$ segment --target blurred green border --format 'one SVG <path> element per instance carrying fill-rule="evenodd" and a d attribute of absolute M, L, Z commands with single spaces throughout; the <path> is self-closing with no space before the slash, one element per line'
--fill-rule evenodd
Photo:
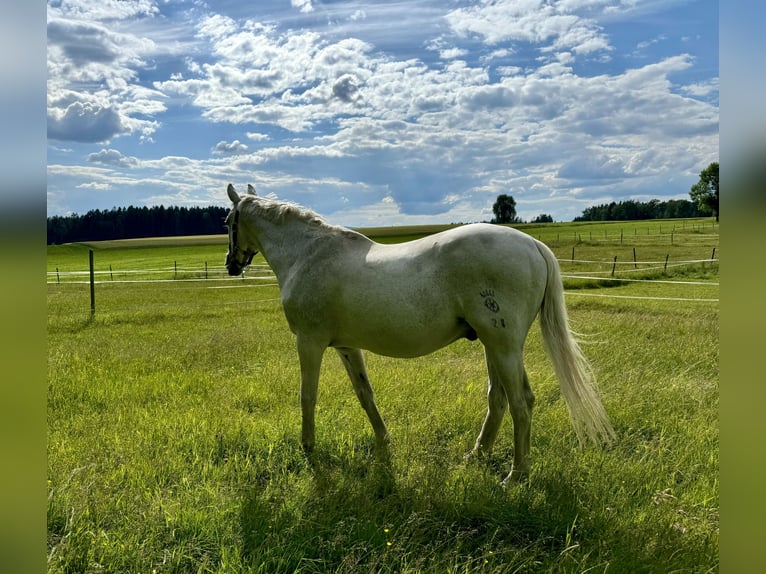
<path fill-rule="evenodd" d="M 722 218 L 721 411 L 721 572 L 766 572 L 766 554 L 762 553 L 766 478 L 763 441 L 766 420 L 766 378 L 763 373 L 765 319 L 766 197 L 764 170 L 766 159 L 766 111 L 759 102 L 766 101 L 761 61 L 766 39 L 761 29 L 766 6 L 742 0 L 732 0 L 721 5 L 721 179 L 724 187 Z M 0 288 L 3 373 L 0 418 L 2 459 L 0 512 L 0 572 L 45 572 L 46 538 L 46 374 L 45 287 L 41 279 L 45 266 L 45 171 L 46 153 L 45 110 L 46 49 L 45 4 L 36 2 L 5 4 L 0 15 L 11 26 L 24 26 L 24 44 L 5 47 L 3 69 L 7 69 L 8 58 L 24 58 L 34 78 L 6 83 L 4 98 L 17 98 L 0 113 L 2 121 L 21 115 L 23 122 L 15 121 L 0 137 L 0 203 L 0 263 L 4 272 Z M 18 154 L 39 164 L 28 173 L 18 173 Z"/>

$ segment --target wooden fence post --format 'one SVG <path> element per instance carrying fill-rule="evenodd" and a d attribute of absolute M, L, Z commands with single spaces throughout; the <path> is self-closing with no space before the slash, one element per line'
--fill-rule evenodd
<path fill-rule="evenodd" d="M 614 277 L 615 273 L 617 258 L 617 256 L 614 256 L 613 266 L 612 269 L 611 276 Z"/>

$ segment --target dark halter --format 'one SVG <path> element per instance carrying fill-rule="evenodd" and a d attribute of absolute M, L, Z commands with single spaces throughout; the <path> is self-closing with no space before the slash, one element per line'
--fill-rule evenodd
<path fill-rule="evenodd" d="M 240 249 L 238 243 L 238 221 L 240 213 L 239 209 L 235 209 L 234 218 L 232 225 L 232 237 L 231 256 L 236 262 L 236 254 L 241 251 L 246 255 L 246 260 L 242 267 L 244 268 L 250 265 L 255 254 L 255 252 L 248 252 Z"/>

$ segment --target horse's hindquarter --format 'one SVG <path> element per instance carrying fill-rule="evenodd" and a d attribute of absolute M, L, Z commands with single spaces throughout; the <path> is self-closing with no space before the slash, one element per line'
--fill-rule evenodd
<path fill-rule="evenodd" d="M 530 237 L 495 226 L 473 224 L 411 242 L 393 245 L 371 244 L 340 249 L 318 261 L 314 261 L 302 287 L 294 293 L 304 300 L 284 305 L 294 331 L 313 330 L 328 339 L 327 345 L 355 347 L 390 356 L 415 356 L 429 353 L 461 337 L 475 335 L 474 329 L 524 329 L 524 336 L 539 307 L 545 283 L 545 265 Z"/>

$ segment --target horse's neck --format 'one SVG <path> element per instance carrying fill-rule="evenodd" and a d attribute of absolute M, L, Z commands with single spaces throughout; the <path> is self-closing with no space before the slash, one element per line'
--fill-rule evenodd
<path fill-rule="evenodd" d="M 290 220 L 283 223 L 276 223 L 265 220 L 257 224 L 259 241 L 263 255 L 276 275 L 278 279 L 285 277 L 295 265 L 305 258 L 307 254 L 311 252 L 313 243 L 322 238 L 322 231 L 315 228 L 310 224 L 299 220 Z"/>

